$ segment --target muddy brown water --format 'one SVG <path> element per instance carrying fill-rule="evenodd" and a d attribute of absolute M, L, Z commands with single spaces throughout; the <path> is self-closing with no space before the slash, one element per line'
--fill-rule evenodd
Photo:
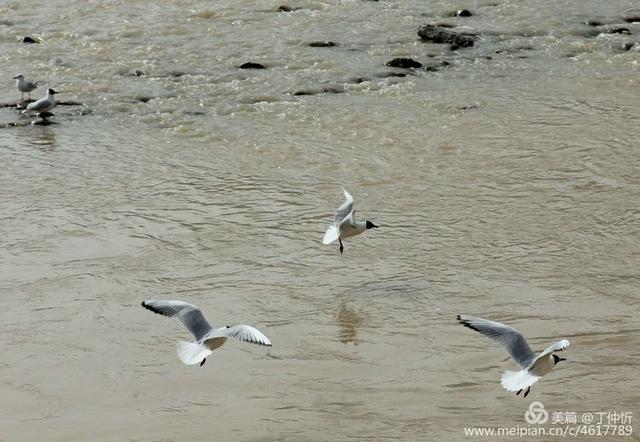
<path fill-rule="evenodd" d="M 14 441 L 389 440 L 463 440 L 465 426 L 526 426 L 523 415 L 534 399 L 550 410 L 638 412 L 640 215 L 640 78 L 639 25 L 622 19 L 639 13 L 633 1 L 529 2 L 307 1 L 285 3 L 301 10 L 276 12 L 283 3 L 248 1 L 87 2 L 55 0 L 40 2 L 0 2 L 1 102 L 18 98 L 11 77 L 21 72 L 85 106 L 55 108 L 55 125 L 0 129 L 0 273 L 0 399 L 0 440 Z M 459 312 L 507 322 L 523 332 L 538 352 L 560 336 L 572 341 L 564 363 L 534 386 L 526 401 L 501 389 L 500 375 L 516 366 L 493 342 L 455 323 Z M 141 299 L 183 299 L 199 305 L 213 324 L 248 323 L 265 332 L 275 344 L 270 350 L 230 341 L 201 367 L 182 366 L 175 353 L 175 342 L 189 337 L 179 324 L 141 309 Z M 355 196 L 357 216 L 372 220 L 381 228 L 346 241 L 344 254 L 320 240 L 342 198 L 343 185 Z M 451 52 L 446 46 L 419 42 L 415 31 L 422 23 L 456 24 L 454 29 L 481 34 L 474 47 Z M 398 56 L 447 66 L 432 72 L 418 70 L 405 77 L 390 77 L 386 62 Z M 0 123 L 25 120 L 14 109 L 0 109 Z M 237 70 L 245 61 L 265 64 L 266 70 Z M 451 18 L 448 13 L 465 6 L 475 16 Z M 308 47 L 314 41 L 335 41 L 333 47 Z M 41 40 L 36 44 L 19 43 L 25 34 Z M 606 33 L 614 26 L 625 26 L 631 33 Z M 604 27 L 586 26 L 587 20 L 600 20 Z M 296 91 L 336 92 L 297 96 Z"/>

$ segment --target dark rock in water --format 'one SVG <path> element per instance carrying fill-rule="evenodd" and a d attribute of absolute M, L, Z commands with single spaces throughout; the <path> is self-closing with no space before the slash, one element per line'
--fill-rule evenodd
<path fill-rule="evenodd" d="M 434 42 L 435 43 L 448 43 L 457 48 L 462 47 L 469 47 L 473 46 L 475 36 L 453 32 L 442 28 L 436 25 L 425 25 L 419 28 L 418 33 L 421 39 Z"/>
<path fill-rule="evenodd" d="M 443 28 L 453 28 L 457 25 L 449 23 L 448 23 L 439 23 L 432 25 L 435 26 Z"/>
<path fill-rule="evenodd" d="M 40 42 L 36 40 L 29 36 L 25 36 L 22 41 L 24 43 L 28 43 L 32 44 L 33 43 L 38 43 Z"/>
<path fill-rule="evenodd" d="M 612 28 L 612 29 L 608 31 L 608 33 L 613 34 L 625 34 L 630 35 L 631 33 L 631 31 L 627 28 L 621 27 L 619 28 Z"/>
<path fill-rule="evenodd" d="M 309 43 L 310 48 L 311 47 L 335 47 L 336 45 L 336 43 L 331 41 L 316 41 Z"/>
<path fill-rule="evenodd" d="M 299 10 L 304 8 L 298 7 L 291 7 L 286 5 L 282 5 L 277 8 L 277 12 L 291 12 Z"/>
<path fill-rule="evenodd" d="M 319 91 L 309 90 L 298 90 L 300 91 L 296 91 L 291 95 L 298 96 L 305 96 L 314 95 L 319 93 Z"/>
<path fill-rule="evenodd" d="M 584 23 L 589 26 L 596 27 L 602 26 L 605 24 L 601 22 L 596 20 L 589 20 Z"/>
<path fill-rule="evenodd" d="M 336 94 L 345 92 L 342 88 L 336 87 L 327 87 L 320 89 L 308 89 L 296 91 L 291 95 L 298 96 L 305 96 L 316 95 L 324 93 Z"/>
<path fill-rule="evenodd" d="M 622 48 L 624 51 L 628 51 L 632 49 L 635 45 L 635 43 L 630 42 L 626 42 L 622 47 Z"/>
<path fill-rule="evenodd" d="M 589 38 L 594 38 L 602 34 L 621 34 L 630 35 L 631 31 L 625 27 L 618 27 L 604 26 L 604 25 L 596 29 L 581 33 L 584 37 Z"/>
<path fill-rule="evenodd" d="M 379 74 L 376 75 L 377 78 L 403 78 L 413 74 L 412 71 L 408 71 L 410 72 L 386 72 Z"/>
<path fill-rule="evenodd" d="M 419 62 L 409 58 L 395 58 L 390 61 L 386 63 L 387 66 L 392 67 L 408 69 L 413 69 L 422 68 L 423 64 Z"/>
<path fill-rule="evenodd" d="M 141 76 L 145 75 L 143 71 L 136 69 L 129 72 L 129 76 L 141 77 Z"/>
<path fill-rule="evenodd" d="M 449 15 L 453 17 L 470 17 L 473 15 L 469 10 L 465 9 L 461 9 L 450 13 Z"/>
<path fill-rule="evenodd" d="M 266 69 L 265 66 L 259 63 L 250 62 L 246 62 L 239 66 L 240 69 Z"/>
<path fill-rule="evenodd" d="M 627 17 L 624 17 L 623 20 L 628 23 L 640 23 L 640 16 L 631 16 Z"/>

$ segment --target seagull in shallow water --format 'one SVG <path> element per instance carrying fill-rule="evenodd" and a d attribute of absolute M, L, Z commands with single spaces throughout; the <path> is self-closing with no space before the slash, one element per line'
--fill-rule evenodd
<path fill-rule="evenodd" d="M 223 345 L 229 337 L 243 341 L 265 346 L 271 346 L 270 340 L 263 334 L 253 327 L 246 325 L 240 325 L 226 326 L 214 329 L 210 325 L 201 312 L 196 306 L 186 302 L 173 300 L 144 300 L 141 305 L 151 311 L 168 317 L 178 319 L 191 333 L 196 338 L 194 342 L 179 341 L 177 345 L 177 352 L 180 359 L 184 364 L 191 365 L 197 364 L 204 365 L 206 358 L 214 350 Z"/>
<path fill-rule="evenodd" d="M 16 86 L 21 93 L 21 100 L 24 101 L 24 92 L 28 93 L 28 99 L 30 99 L 30 92 L 37 88 L 38 82 L 33 82 L 25 79 L 22 73 L 17 75 L 12 78 L 16 80 Z"/>
<path fill-rule="evenodd" d="M 517 330 L 504 324 L 463 314 L 456 316 L 461 324 L 497 341 L 506 350 L 522 369 L 518 372 L 506 371 L 501 378 L 501 384 L 508 391 L 517 391 L 516 396 L 526 389 L 523 398 L 528 396 L 531 386 L 541 377 L 549 372 L 561 361 L 567 360 L 558 356 L 554 353 L 565 349 L 570 345 L 568 340 L 563 339 L 552 344 L 537 356 L 530 348 L 524 336 Z"/>
<path fill-rule="evenodd" d="M 45 96 L 41 98 L 36 101 L 29 104 L 26 109 L 22 111 L 23 114 L 32 112 L 35 113 L 44 114 L 52 109 L 56 106 L 56 102 L 53 96 L 57 93 L 54 89 L 48 88 Z"/>
<path fill-rule="evenodd" d="M 330 244 L 338 240 L 340 245 L 340 253 L 343 253 L 344 248 L 342 239 L 358 235 L 366 230 L 373 228 L 378 228 L 378 226 L 367 220 L 355 220 L 354 199 L 347 191 L 343 189 L 345 201 L 337 210 L 333 224 L 327 230 L 323 239 L 323 244 Z"/>

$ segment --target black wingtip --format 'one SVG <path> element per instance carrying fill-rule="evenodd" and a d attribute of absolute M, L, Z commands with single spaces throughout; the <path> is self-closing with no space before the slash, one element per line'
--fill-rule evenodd
<path fill-rule="evenodd" d="M 163 315 L 164 316 L 161 311 L 154 307 L 148 304 L 144 301 L 142 301 L 141 304 L 141 306 L 148 310 L 149 310 L 157 314 Z"/>
<path fill-rule="evenodd" d="M 457 317 L 456 317 L 460 324 L 475 331 L 481 332 L 479 330 L 464 319 L 462 319 L 460 314 L 458 314 Z"/>

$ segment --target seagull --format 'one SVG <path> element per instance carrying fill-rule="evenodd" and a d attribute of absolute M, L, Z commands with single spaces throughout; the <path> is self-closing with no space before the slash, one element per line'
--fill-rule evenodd
<path fill-rule="evenodd" d="M 26 109 L 21 112 L 24 114 L 30 112 L 35 112 L 41 114 L 47 112 L 57 105 L 54 96 L 57 92 L 53 89 L 49 88 L 46 93 L 45 97 L 43 97 L 34 102 L 29 104 Z"/>
<path fill-rule="evenodd" d="M 529 346 L 524 336 L 517 330 L 504 324 L 463 314 L 457 316 L 458 321 L 463 325 L 497 341 L 506 350 L 522 369 L 518 372 L 506 371 L 501 378 L 501 384 L 508 391 L 517 391 L 517 396 L 526 388 L 523 398 L 528 396 L 531 386 L 541 377 L 549 372 L 561 361 L 567 360 L 553 353 L 564 350 L 571 344 L 565 338 L 552 344 L 541 353 L 536 356 Z"/>
<path fill-rule="evenodd" d="M 354 199 L 347 191 L 343 189 L 344 195 L 346 200 L 337 210 L 333 224 L 327 230 L 323 239 L 323 244 L 331 244 L 337 239 L 340 245 L 340 253 L 343 253 L 344 248 L 342 239 L 358 235 L 371 228 L 378 228 L 378 226 L 367 220 L 355 220 Z"/>
<path fill-rule="evenodd" d="M 21 93 L 21 100 L 24 101 L 24 92 L 28 93 L 28 99 L 30 99 L 30 92 L 37 88 L 38 82 L 34 82 L 26 80 L 22 74 L 17 75 L 12 78 L 16 80 L 16 86 Z"/>
<path fill-rule="evenodd" d="M 152 312 L 177 319 L 188 329 L 195 338 L 195 342 L 180 341 L 177 345 L 177 352 L 180 359 L 184 364 L 191 365 L 197 364 L 204 365 L 207 356 L 224 344 L 228 337 L 232 337 L 239 340 L 269 347 L 272 345 L 269 339 L 255 328 L 247 325 L 240 325 L 226 326 L 214 329 L 209 324 L 198 307 L 186 302 L 174 300 L 144 300 L 141 305 Z"/>

